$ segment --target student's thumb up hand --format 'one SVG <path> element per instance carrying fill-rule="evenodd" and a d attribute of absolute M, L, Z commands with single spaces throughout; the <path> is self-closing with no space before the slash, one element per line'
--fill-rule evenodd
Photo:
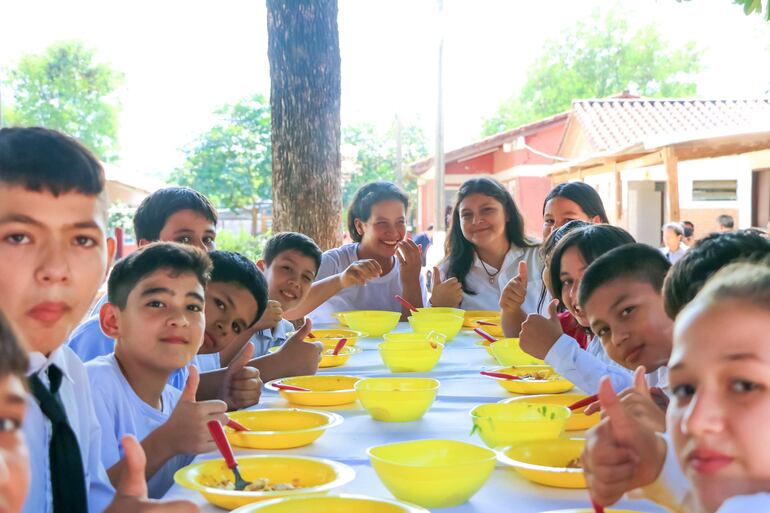
<path fill-rule="evenodd" d="M 172 501 L 156 501 L 147 499 L 147 485 L 145 473 L 146 457 L 143 449 L 138 441 L 132 435 L 126 435 L 121 439 L 126 467 L 120 477 L 113 500 L 103 513 L 200 513 L 200 508 L 191 502 L 182 500 Z"/>
<path fill-rule="evenodd" d="M 133 435 L 124 435 L 121 440 L 126 466 L 116 487 L 116 494 L 140 498 L 146 498 L 148 493 L 147 484 L 145 473 L 146 459 L 145 453 L 141 445 Z"/>
<path fill-rule="evenodd" d="M 632 446 L 632 434 L 634 430 L 633 421 L 627 414 L 617 394 L 614 390 L 609 378 L 603 377 L 600 383 L 598 396 L 601 407 L 611 426 L 611 430 L 614 437 L 618 444 Z"/>
<path fill-rule="evenodd" d="M 634 376 L 634 390 L 646 398 L 650 398 L 651 396 L 645 375 L 646 375 L 646 368 L 643 366 L 639 366 L 635 369 Z"/>
<path fill-rule="evenodd" d="M 527 262 L 523 260 L 518 263 L 518 273 L 515 278 L 526 287 L 528 279 L 527 270 Z"/>
<path fill-rule="evenodd" d="M 199 372 L 196 366 L 192 365 L 188 365 L 188 377 L 181 395 L 179 401 L 196 402 L 197 391 L 200 379 Z"/>
<path fill-rule="evenodd" d="M 441 284 L 441 275 L 440 270 L 439 268 L 434 266 L 433 268 L 432 279 L 432 290 L 435 290 L 436 287 Z"/>
<path fill-rule="evenodd" d="M 254 344 L 249 340 L 241 349 L 228 366 L 219 395 L 227 404 L 229 410 L 244 408 L 257 404 L 261 395 L 262 383 L 258 369 L 248 365 L 253 356 Z"/>
<path fill-rule="evenodd" d="M 277 354 L 282 356 L 285 363 L 283 370 L 284 377 L 299 375 L 308 375 L 315 374 L 321 359 L 321 354 L 323 350 L 323 344 L 320 342 L 306 342 L 305 339 L 309 334 L 312 327 L 312 323 L 310 319 L 306 318 L 303 324 L 283 345 Z"/>

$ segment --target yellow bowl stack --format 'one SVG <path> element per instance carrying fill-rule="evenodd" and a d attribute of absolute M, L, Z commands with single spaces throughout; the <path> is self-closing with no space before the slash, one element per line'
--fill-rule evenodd
<path fill-rule="evenodd" d="M 408 320 L 413 330 L 419 333 L 426 333 L 433 331 L 440 333 L 446 336 L 446 340 L 449 341 L 457 335 L 462 328 L 463 322 L 463 317 L 458 315 L 450 314 L 438 314 L 422 313 L 418 312 L 411 315 Z"/>
<path fill-rule="evenodd" d="M 357 311 L 341 312 L 340 316 L 348 326 L 354 330 L 365 333 L 371 337 L 379 337 L 386 333 L 391 331 L 396 328 L 401 317 L 401 312 L 381 311 L 377 310 L 365 311 L 361 310 Z"/>
<path fill-rule="evenodd" d="M 420 419 L 430 407 L 436 396 L 440 384 L 438 380 L 430 378 L 413 378 L 390 377 L 386 378 L 366 378 L 356 383 L 355 388 L 358 394 L 359 401 L 375 420 L 390 422 L 410 422 Z"/>

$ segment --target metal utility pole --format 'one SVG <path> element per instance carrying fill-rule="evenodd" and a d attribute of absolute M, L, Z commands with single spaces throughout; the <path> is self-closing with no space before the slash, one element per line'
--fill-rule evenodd
<path fill-rule="evenodd" d="M 438 0 L 438 30 L 439 34 L 438 51 L 437 96 L 437 111 L 435 165 L 435 205 L 434 244 L 436 244 L 436 237 L 443 240 L 446 229 L 445 222 L 445 214 L 444 175 L 445 171 L 444 152 L 444 130 L 443 107 L 443 47 L 444 31 L 443 8 L 443 0 Z"/>

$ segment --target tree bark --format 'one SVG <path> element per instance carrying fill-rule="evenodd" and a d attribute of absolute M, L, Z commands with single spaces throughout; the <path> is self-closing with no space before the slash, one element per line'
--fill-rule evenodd
<path fill-rule="evenodd" d="M 338 246 L 341 206 L 340 105 L 340 58 L 337 16 L 337 0 L 267 0 L 268 50 L 271 79 L 273 198 L 274 231 L 295 231 L 310 235 L 323 250 Z"/>

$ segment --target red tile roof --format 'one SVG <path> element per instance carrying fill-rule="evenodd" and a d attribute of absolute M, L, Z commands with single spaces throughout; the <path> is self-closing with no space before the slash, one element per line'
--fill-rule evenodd
<path fill-rule="evenodd" d="M 747 131 L 770 128 L 770 99 L 727 100 L 699 99 L 610 98 L 610 99 L 573 100 L 570 123 L 578 122 L 596 151 L 603 151 L 627 146 L 651 136 L 681 136 L 712 131 Z"/>

